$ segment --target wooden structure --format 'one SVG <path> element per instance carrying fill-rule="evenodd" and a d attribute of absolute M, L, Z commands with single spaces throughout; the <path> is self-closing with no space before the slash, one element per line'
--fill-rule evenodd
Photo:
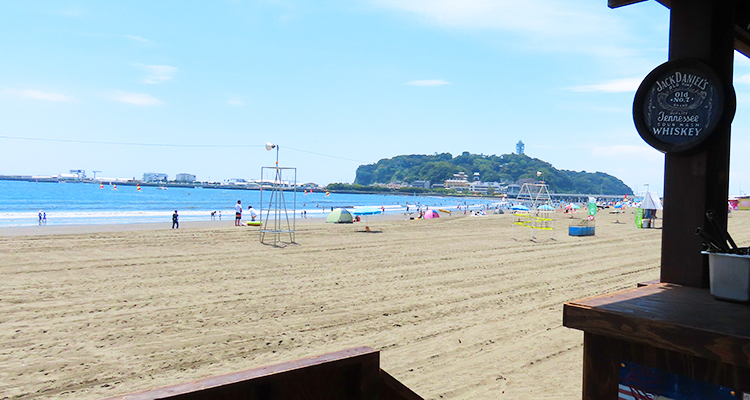
<path fill-rule="evenodd" d="M 566 327 L 584 330 L 584 364 L 583 399 L 617 399 L 619 370 L 624 360 L 740 391 L 750 393 L 750 323 L 748 305 L 716 301 L 707 290 L 678 285 L 660 283 L 606 295 L 565 303 L 563 323 Z"/>
<path fill-rule="evenodd" d="M 184 400 L 295 400 L 299 399 L 310 400 L 324 399 L 329 400 L 421 400 L 423 399 L 379 367 L 379 352 L 367 347 L 361 347 L 294 361 L 205 379 L 149 391 L 110 398 L 109 400 L 150 400 L 161 399 Z"/>
<path fill-rule="evenodd" d="M 717 301 L 708 291 L 709 279 L 707 260 L 700 254 L 701 243 L 694 235 L 696 227 L 707 226 L 705 210 L 713 209 L 721 224 L 726 228 L 729 169 L 730 129 L 728 124 L 713 132 L 712 140 L 691 154 L 665 154 L 664 203 L 660 282 L 616 293 L 565 303 L 563 325 L 584 331 L 584 360 L 583 399 L 619 399 L 621 373 L 629 362 L 678 379 L 694 380 L 700 386 L 718 385 L 730 390 L 731 398 L 750 398 L 750 372 L 750 308 L 746 305 Z M 711 68 L 722 82 L 731 86 L 734 50 L 750 56 L 750 0 L 657 0 L 670 9 L 669 61 L 698 60 Z M 611 8 L 637 3 L 643 0 L 607 0 Z"/>

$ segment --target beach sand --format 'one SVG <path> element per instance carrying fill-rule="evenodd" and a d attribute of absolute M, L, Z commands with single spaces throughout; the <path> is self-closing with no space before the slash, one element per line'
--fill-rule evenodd
<path fill-rule="evenodd" d="M 297 225 L 296 244 L 278 248 L 259 243 L 257 227 L 233 227 L 233 221 L 187 224 L 180 230 L 165 229 L 168 224 L 142 226 L 62 227 L 51 235 L 45 228 L 13 233 L 13 228 L 0 230 L 0 394 L 0 398 L 57 398 L 96 399 L 155 388 L 359 346 L 368 346 L 381 350 L 381 367 L 426 399 L 566 399 L 581 398 L 582 332 L 561 327 L 563 302 L 622 289 L 659 278 L 660 229 L 635 229 L 632 212 L 612 215 L 605 211 L 596 220 L 596 237 L 568 237 L 567 226 L 585 217 L 556 214 L 555 231 L 536 231 L 537 241 L 530 241 L 530 229 L 511 225 L 512 215 L 458 216 L 423 221 L 370 217 L 368 224 L 376 232 L 364 233 L 364 223 L 335 225 L 312 219 Z M 729 229 L 738 241 L 750 233 L 750 213 L 734 212 Z"/>

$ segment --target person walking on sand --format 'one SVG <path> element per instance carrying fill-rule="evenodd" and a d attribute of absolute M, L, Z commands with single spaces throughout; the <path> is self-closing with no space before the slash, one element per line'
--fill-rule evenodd
<path fill-rule="evenodd" d="M 235 206 L 235 212 L 236 210 L 235 219 L 235 226 L 241 226 L 242 210 L 241 200 L 238 200 L 237 204 Z"/>
<path fill-rule="evenodd" d="M 178 219 L 179 218 L 177 209 L 172 216 L 172 229 L 177 229 L 179 228 L 179 224 Z"/>

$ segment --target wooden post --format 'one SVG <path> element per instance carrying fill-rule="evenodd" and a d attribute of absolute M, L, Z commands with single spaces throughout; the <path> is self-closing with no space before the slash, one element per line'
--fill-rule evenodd
<path fill-rule="evenodd" d="M 666 155 L 665 162 L 663 228 L 662 236 L 661 281 L 694 287 L 709 287 L 707 260 L 700 254 L 701 243 L 694 234 L 696 228 L 706 226 L 705 210 L 715 209 L 715 217 L 725 228 L 727 222 L 728 180 L 730 144 L 730 127 L 716 130 L 706 147 L 697 153 L 689 155 Z M 734 0 L 671 0 L 669 60 L 699 59 L 714 69 L 722 81 L 732 83 L 734 45 Z"/>

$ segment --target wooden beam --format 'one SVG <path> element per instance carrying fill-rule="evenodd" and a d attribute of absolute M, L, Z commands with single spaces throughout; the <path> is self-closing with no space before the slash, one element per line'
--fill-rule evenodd
<path fill-rule="evenodd" d="M 727 204 L 729 184 L 730 127 L 726 125 L 715 129 L 705 147 L 696 153 L 688 155 L 665 154 L 664 201 L 661 267 L 661 281 L 696 287 L 709 287 L 707 259 L 701 254 L 702 244 L 694 234 L 696 228 L 708 225 L 705 215 L 707 210 L 714 210 L 716 219 L 726 229 L 727 217 Z M 734 2 L 705 0 L 673 0 L 671 4 L 670 25 L 669 60 L 698 59 L 710 66 L 722 82 L 732 85 L 734 42 Z"/>
<path fill-rule="evenodd" d="M 326 354 L 320 356 L 208 378 L 149 391 L 115 397 L 108 400 L 152 400 L 161 399 L 184 400 L 254 400 L 269 399 L 282 400 L 305 399 L 316 400 L 320 399 L 341 400 L 350 399 L 377 400 L 382 378 L 379 366 L 379 352 L 368 347 L 360 347 L 352 349 Z"/>
<path fill-rule="evenodd" d="M 645 1 L 647 0 L 608 0 L 608 7 L 613 9 L 616 8 Z"/>

